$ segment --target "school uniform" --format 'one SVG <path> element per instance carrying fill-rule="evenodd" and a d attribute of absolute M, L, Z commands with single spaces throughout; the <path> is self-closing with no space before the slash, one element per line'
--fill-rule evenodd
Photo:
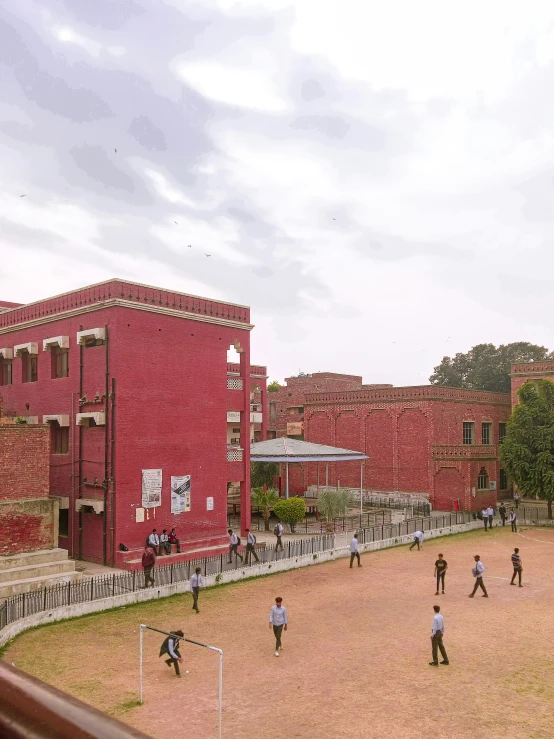
<path fill-rule="evenodd" d="M 510 517 L 509 519 L 511 524 L 511 528 L 512 532 L 516 532 L 517 534 L 517 515 L 515 511 L 510 512 Z"/>
<path fill-rule="evenodd" d="M 481 512 L 482 517 L 484 524 L 485 531 L 489 530 L 488 529 L 488 524 L 489 520 L 488 513 L 488 509 L 484 508 L 483 508 Z"/>
<path fill-rule="evenodd" d="M 475 578 L 475 583 L 474 588 L 472 592 L 469 597 L 474 597 L 475 593 L 479 587 L 483 590 L 483 597 L 488 597 L 487 591 L 483 582 L 483 574 L 485 570 L 483 563 L 479 559 L 476 563 L 475 568 L 472 568 L 472 573 Z"/>
<path fill-rule="evenodd" d="M 354 560 L 356 557 L 359 568 L 361 566 L 358 540 L 355 536 L 350 543 L 350 550 L 351 554 L 350 559 L 350 568 L 352 568 Z"/>
<path fill-rule="evenodd" d="M 440 651 L 443 660 L 442 664 L 448 665 L 449 662 L 445 648 L 443 644 L 444 626 L 444 618 L 440 613 L 436 613 L 433 619 L 432 626 L 432 664 L 434 666 L 438 665 L 438 652 Z"/>
<path fill-rule="evenodd" d="M 288 624 L 288 617 L 286 609 L 284 606 L 278 607 L 274 605 L 271 610 L 269 620 L 273 627 L 273 631 L 276 641 L 276 653 L 282 648 L 281 637 L 284 626 Z"/>
<path fill-rule="evenodd" d="M 274 529 L 274 532 L 276 536 L 276 552 L 279 548 L 284 551 L 282 540 L 282 536 L 284 529 L 283 525 L 281 523 L 277 523 Z"/>
<path fill-rule="evenodd" d="M 241 561 L 243 560 L 243 556 L 238 552 L 238 536 L 234 533 L 229 536 L 229 558 L 228 563 L 232 563 L 232 556 L 233 552 L 236 556 L 240 557 Z"/>
<path fill-rule="evenodd" d="M 490 505 L 487 509 L 487 514 L 489 526 L 489 529 L 492 529 L 493 525 L 494 509 Z"/>
<path fill-rule="evenodd" d="M 412 545 L 410 546 L 410 550 L 412 550 L 414 546 L 418 545 L 417 546 L 418 550 L 419 550 L 423 543 L 424 537 L 424 532 L 419 530 L 414 533 L 414 539 Z"/>
<path fill-rule="evenodd" d="M 256 562 L 259 562 L 259 558 L 255 550 L 256 539 L 255 535 L 250 531 L 247 536 L 247 541 L 245 559 L 245 563 L 247 564 L 251 563 L 252 556 L 254 557 Z"/>
<path fill-rule="evenodd" d="M 511 556 L 511 559 L 513 567 L 513 574 L 511 584 L 514 585 L 516 576 L 518 575 L 519 587 L 522 587 L 522 565 L 521 558 L 519 554 L 514 552 Z"/>
<path fill-rule="evenodd" d="M 506 509 L 504 505 L 501 505 L 499 509 L 499 513 L 501 517 L 502 522 L 502 526 L 505 526 L 506 520 Z"/>
<path fill-rule="evenodd" d="M 171 636 L 166 638 L 161 647 L 159 657 L 165 654 L 169 655 L 165 662 L 170 668 L 172 664 L 175 669 L 176 676 L 180 677 L 180 672 L 178 660 L 182 658 L 178 647 L 179 645 L 179 637 L 175 636 Z"/>
<path fill-rule="evenodd" d="M 169 543 L 169 536 L 166 534 L 161 533 L 160 538 L 160 556 L 165 549 L 166 554 L 171 554 L 171 547 Z"/>
<path fill-rule="evenodd" d="M 172 531 L 169 535 L 168 540 L 168 542 L 170 546 L 170 552 L 171 550 L 171 545 L 175 544 L 177 549 L 177 553 L 181 553 L 180 546 L 180 541 L 177 537 L 176 533 Z"/>
<path fill-rule="evenodd" d="M 441 560 L 436 560 L 435 564 L 436 582 L 436 594 L 438 594 L 441 583 L 442 585 L 442 592 L 444 595 L 445 589 L 445 575 L 447 567 L 447 563 L 445 559 Z"/>
<path fill-rule="evenodd" d="M 155 550 L 156 555 L 159 555 L 159 550 L 160 540 L 158 535 L 153 533 L 151 533 L 148 538 L 147 542 L 149 547 L 150 547 Z"/>
<path fill-rule="evenodd" d="M 155 553 L 152 549 L 148 549 L 143 553 L 141 561 L 144 573 L 145 583 L 144 587 L 153 586 L 155 585 L 154 577 L 152 573 L 156 561 L 156 557 Z"/>
<path fill-rule="evenodd" d="M 193 596 L 193 604 L 192 609 L 199 613 L 198 604 L 198 600 L 200 588 L 205 587 L 205 581 L 201 573 L 197 574 L 196 573 L 191 576 L 190 581 L 190 589 Z"/>

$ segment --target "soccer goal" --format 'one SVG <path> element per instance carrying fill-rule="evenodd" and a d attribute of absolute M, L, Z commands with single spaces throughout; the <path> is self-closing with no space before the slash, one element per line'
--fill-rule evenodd
<path fill-rule="evenodd" d="M 219 669 L 218 692 L 218 739 L 222 738 L 222 705 L 223 683 L 223 650 L 219 648 L 212 646 L 184 637 L 180 637 L 179 640 L 213 651 L 219 654 Z M 172 634 L 144 624 L 140 624 L 140 648 L 139 671 L 139 702 L 143 704 L 143 638 L 145 630 L 156 632 L 168 636 L 175 636 Z"/>

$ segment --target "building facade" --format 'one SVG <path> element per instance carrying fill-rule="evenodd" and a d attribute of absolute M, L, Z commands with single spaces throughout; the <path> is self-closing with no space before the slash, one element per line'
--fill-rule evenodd
<path fill-rule="evenodd" d="M 240 487 L 242 529 L 249 525 L 250 470 L 248 441 L 264 421 L 250 409 L 257 392 L 261 405 L 265 391 L 265 368 L 257 367 L 252 379 L 250 364 L 250 310 L 244 307 L 119 280 L 112 280 L 26 305 L 0 308 L 0 392 L 5 416 L 23 418 L 28 425 L 47 423 L 50 428 L 50 494 L 60 499 L 59 542 L 73 557 L 120 566 L 128 559 L 120 544 L 132 551 L 142 547 L 150 530 L 176 527 L 184 550 L 215 547 L 225 540 L 228 482 Z M 228 411 L 238 414 L 239 444 L 228 446 Z M 240 362 L 229 368 L 226 355 L 231 346 L 239 353 Z M 176 478 L 180 493 L 171 496 L 172 477 Z"/>

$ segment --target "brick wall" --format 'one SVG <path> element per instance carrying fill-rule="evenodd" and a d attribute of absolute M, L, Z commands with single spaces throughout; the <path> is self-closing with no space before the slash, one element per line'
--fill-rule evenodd
<path fill-rule="evenodd" d="M 512 407 L 518 403 L 518 399 L 517 392 L 522 385 L 526 382 L 532 380 L 548 379 L 554 382 L 554 362 L 549 361 L 543 362 L 525 363 L 512 365 L 511 376 Z"/>
<path fill-rule="evenodd" d="M 0 501 L 0 556 L 8 555 L 53 548 L 57 546 L 56 538 L 57 524 L 55 520 L 57 513 L 57 507 L 52 499 L 45 498 L 33 500 L 16 499 L 7 501 Z"/>
<path fill-rule="evenodd" d="M 0 500 L 9 500 L 39 498 L 46 498 L 49 493 L 49 465 L 50 443 L 49 427 L 45 426 L 30 426 L 18 424 L 9 424 L 1 423 L 0 428 Z"/>

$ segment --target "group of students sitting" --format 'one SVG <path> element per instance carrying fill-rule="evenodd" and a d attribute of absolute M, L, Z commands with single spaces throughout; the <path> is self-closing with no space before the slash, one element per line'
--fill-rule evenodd
<path fill-rule="evenodd" d="M 155 527 L 148 537 L 146 543 L 146 547 L 152 548 L 157 556 L 162 556 L 164 549 L 167 555 L 171 554 L 171 549 L 174 544 L 177 549 L 177 553 L 180 553 L 180 542 L 177 537 L 175 528 L 172 528 L 170 534 L 167 533 L 167 529 L 163 529 L 162 534 L 159 536 Z"/>

